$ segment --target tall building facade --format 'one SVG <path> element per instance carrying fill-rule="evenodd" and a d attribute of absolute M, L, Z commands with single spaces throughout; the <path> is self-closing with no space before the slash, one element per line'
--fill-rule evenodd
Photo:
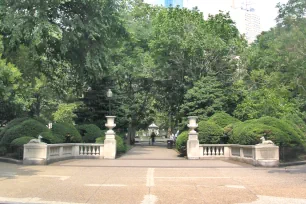
<path fill-rule="evenodd" d="M 259 15 L 257 14 L 255 1 L 251 0 L 232 0 L 232 7 L 231 16 L 236 23 L 236 25 L 241 34 L 245 34 L 248 43 L 252 43 L 261 32 L 261 20 Z"/>
<path fill-rule="evenodd" d="M 183 6 L 183 0 L 165 0 L 164 5 L 166 7 L 177 7 L 178 6 L 182 8 Z"/>

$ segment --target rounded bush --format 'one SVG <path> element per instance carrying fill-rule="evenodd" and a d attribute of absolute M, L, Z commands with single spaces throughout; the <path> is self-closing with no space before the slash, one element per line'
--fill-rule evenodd
<path fill-rule="evenodd" d="M 99 127 L 93 124 L 83 124 L 85 125 L 81 125 L 77 126 L 77 128 L 82 137 L 82 141 L 86 143 L 93 143 L 97 140 L 95 139 L 102 136 L 102 132 Z"/>
<path fill-rule="evenodd" d="M 0 135 L 0 142 L 1 140 L 1 139 L 4 135 L 7 130 L 12 127 L 18 125 L 24 121 L 30 118 L 24 117 L 22 118 L 17 118 L 12 120 L 1 130 Z"/>
<path fill-rule="evenodd" d="M 219 144 L 223 135 L 223 131 L 221 127 L 218 125 L 214 123 L 207 121 L 200 121 L 198 125 L 199 140 L 200 144 Z"/>
<path fill-rule="evenodd" d="M 224 112 L 219 112 L 217 113 L 216 113 L 212 116 L 209 118 L 208 122 L 210 122 L 214 123 L 218 125 L 222 128 L 226 127 L 227 125 L 239 122 L 239 120 L 235 118 Z"/>
<path fill-rule="evenodd" d="M 185 148 L 187 148 L 188 132 L 189 131 L 185 131 L 180 134 L 178 136 L 176 140 L 176 148 L 179 152 L 185 156 L 184 154 L 186 154 L 185 152 Z"/>
<path fill-rule="evenodd" d="M 239 123 L 234 127 L 230 136 L 230 143 L 236 143 L 244 145 L 252 145 L 260 143 L 260 137 L 264 136 L 266 140 L 267 139 L 272 140 L 275 144 L 280 145 L 290 146 L 303 145 L 303 133 L 299 129 L 295 129 L 290 122 L 271 117 L 263 117 L 259 119 L 249 120 L 242 123 Z"/>
<path fill-rule="evenodd" d="M 1 140 L 1 144 L 10 144 L 14 139 L 22 137 L 26 134 L 27 136 L 37 138 L 39 135 L 41 133 L 48 130 L 46 126 L 38 121 L 33 119 L 28 119 L 16 125 L 12 126 L 8 129 L 5 132 Z"/>
<path fill-rule="evenodd" d="M 64 139 L 64 142 L 71 143 L 77 143 L 82 141 L 82 138 L 80 134 L 76 128 L 72 125 L 67 123 L 54 123 L 52 127 L 52 133 L 56 138 L 60 138 Z"/>
<path fill-rule="evenodd" d="M 52 132 L 50 131 L 45 131 L 47 132 L 43 132 L 40 134 L 43 138 L 42 137 L 42 142 L 44 142 L 50 144 L 64 143 L 65 141 L 65 137 L 62 135 L 56 134 L 52 134 Z"/>
<path fill-rule="evenodd" d="M 23 136 L 25 137 L 22 137 L 15 139 L 11 142 L 11 145 L 16 146 L 23 146 L 23 145 L 28 143 L 31 139 L 36 139 L 33 137 Z"/>
<path fill-rule="evenodd" d="M 116 149 L 118 150 L 115 150 L 119 153 L 123 153 L 126 152 L 126 147 L 122 138 L 121 137 L 116 135 L 115 137 L 116 143 Z M 96 138 L 96 143 L 99 143 L 104 144 L 105 136 L 100 137 Z"/>

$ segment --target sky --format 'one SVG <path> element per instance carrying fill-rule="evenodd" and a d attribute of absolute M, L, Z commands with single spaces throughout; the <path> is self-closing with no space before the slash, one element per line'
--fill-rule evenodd
<path fill-rule="evenodd" d="M 278 12 L 277 8 L 275 8 L 278 2 L 283 3 L 285 3 L 289 0 L 253 0 L 255 9 L 256 9 L 256 13 L 260 16 L 261 20 L 261 30 L 264 31 L 268 30 L 276 24 L 275 19 L 277 16 Z M 204 17 L 208 17 L 208 13 L 212 14 L 216 14 L 220 10 L 226 11 L 230 11 L 231 10 L 232 0 L 184 0 L 184 7 L 191 8 L 195 7 L 196 6 L 204 13 Z M 160 5 L 165 0 L 145 0 L 146 3 L 155 4 Z M 235 0 L 237 5 L 241 3 L 238 3 L 244 0 Z"/>

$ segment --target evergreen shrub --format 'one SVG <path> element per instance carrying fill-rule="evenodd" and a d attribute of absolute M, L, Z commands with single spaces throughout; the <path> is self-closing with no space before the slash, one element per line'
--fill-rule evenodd
<path fill-rule="evenodd" d="M 76 128 L 72 125 L 68 123 L 56 123 L 52 125 L 52 134 L 57 138 L 65 139 L 64 140 L 64 142 L 71 143 L 77 143 L 82 142 L 82 138 L 80 134 Z"/>
<path fill-rule="evenodd" d="M 102 132 L 99 127 L 93 124 L 83 124 L 85 125 L 81 125 L 77 126 L 77 128 L 82 137 L 82 141 L 86 143 L 93 143 L 97 140 L 95 139 L 102 136 Z"/>
<path fill-rule="evenodd" d="M 33 137 L 24 136 L 24 137 L 17 138 L 12 141 L 11 144 L 11 145 L 16 146 L 23 146 L 23 145 L 28 143 L 31 139 L 36 139 Z"/>
<path fill-rule="evenodd" d="M 198 132 L 199 136 L 198 136 L 200 144 L 219 144 L 223 135 L 223 131 L 221 127 L 218 125 L 212 122 L 206 121 L 200 121 L 198 125 Z"/>
<path fill-rule="evenodd" d="M 14 123 L 18 125 L 11 126 L 6 130 L 1 139 L 1 144 L 5 144 L 7 145 L 11 143 L 14 139 L 22 137 L 26 135 L 30 137 L 32 137 L 37 138 L 39 134 L 43 132 L 48 130 L 46 126 L 38 121 L 33 119 L 27 119 L 20 123 Z"/>
<path fill-rule="evenodd" d="M 219 113 L 215 113 L 214 115 L 210 117 L 208 121 L 214 123 L 218 125 L 222 128 L 226 127 L 227 125 L 239 122 L 239 120 L 235 118 L 224 112 L 217 112 Z"/>
<path fill-rule="evenodd" d="M 121 137 L 116 135 L 115 137 L 116 143 L 117 154 L 118 153 L 122 153 L 126 152 L 126 147 L 122 138 Z M 104 144 L 105 136 L 100 137 L 96 138 L 96 143 Z"/>
<path fill-rule="evenodd" d="M 183 154 L 186 154 L 184 148 L 184 147 L 187 148 L 188 135 L 188 131 L 185 131 L 180 134 L 178 136 L 176 140 L 176 148 L 184 157 L 185 155 Z"/>

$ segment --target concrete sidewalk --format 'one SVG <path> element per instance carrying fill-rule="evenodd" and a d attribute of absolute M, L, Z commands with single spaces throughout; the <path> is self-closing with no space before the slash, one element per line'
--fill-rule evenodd
<path fill-rule="evenodd" d="M 172 204 L 194 204 L 213 204 L 217 203 L 224 204 L 240 203 L 269 204 L 293 204 L 297 203 L 302 204 L 306 204 L 306 165 L 286 168 L 278 168 L 268 169 L 264 168 L 242 167 L 238 165 L 234 168 L 222 167 L 200 168 L 146 168 L 82 166 L 66 166 L 60 165 L 38 166 L 26 166 L 3 163 L 0 162 L 0 203 L 46 203 L 50 204 L 87 203 L 98 204 L 102 203 L 117 204 L 156 204 L 161 203 Z"/>

